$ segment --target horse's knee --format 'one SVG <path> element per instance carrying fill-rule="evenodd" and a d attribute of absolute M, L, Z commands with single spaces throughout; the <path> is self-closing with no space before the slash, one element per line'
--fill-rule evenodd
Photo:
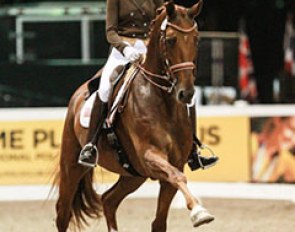
<path fill-rule="evenodd" d="M 182 172 L 178 171 L 177 171 L 175 179 L 176 179 L 176 182 L 187 183 L 187 178 Z"/>
<path fill-rule="evenodd" d="M 179 186 L 181 183 L 185 183 L 186 184 L 187 182 L 187 178 L 182 172 L 175 168 L 174 167 L 169 176 L 168 182 L 169 181 L 175 188 L 179 188 Z"/>
<path fill-rule="evenodd" d="M 187 183 L 187 179 L 185 175 L 177 168 L 169 163 L 167 156 L 164 154 L 160 152 L 153 149 L 150 149 L 146 151 L 144 156 L 147 167 L 149 167 L 150 174 L 153 178 L 167 181 L 171 183 L 174 187 L 177 187 L 179 182 Z"/>

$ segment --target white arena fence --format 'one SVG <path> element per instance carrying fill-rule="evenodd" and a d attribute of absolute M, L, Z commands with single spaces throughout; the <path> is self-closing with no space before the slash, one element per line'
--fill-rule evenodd
<path fill-rule="evenodd" d="M 295 105 L 257 105 L 249 106 L 236 106 L 197 106 L 198 123 L 198 131 L 203 141 L 211 146 L 220 158 L 220 163 L 209 169 L 190 172 L 187 168 L 185 172 L 188 178 L 191 191 L 198 197 L 221 198 L 271 199 L 295 201 L 295 185 L 290 183 L 266 183 L 270 181 L 257 181 L 261 183 L 253 183 L 253 176 L 251 172 L 251 150 L 249 146 L 252 119 L 278 117 L 291 117 L 295 115 Z M 49 172 L 43 168 L 51 166 L 45 162 L 52 162 L 52 157 L 56 156 L 62 129 L 62 123 L 66 114 L 66 108 L 30 108 L 28 109 L 0 109 L 0 201 L 23 201 L 56 199 L 56 194 L 49 195 L 50 189 Z M 129 197 L 134 198 L 149 198 L 157 197 L 159 187 L 156 181 L 149 181 Z M 96 188 L 98 192 L 103 192 L 115 182 L 117 176 L 108 173 L 98 168 Z M 184 207 L 184 200 L 181 195 L 177 194 L 173 203 L 173 207 Z M 36 135 L 33 142 L 28 138 L 31 134 Z M 35 146 L 34 149 L 30 147 L 32 142 Z M 18 161 L 18 155 L 22 156 Z M 45 149 L 46 153 L 41 153 Z"/>

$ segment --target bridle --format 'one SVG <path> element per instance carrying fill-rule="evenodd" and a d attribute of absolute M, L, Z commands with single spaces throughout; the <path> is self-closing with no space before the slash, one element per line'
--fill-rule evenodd
<path fill-rule="evenodd" d="M 139 64 L 138 66 L 145 79 L 155 86 L 169 93 L 171 93 L 176 85 L 178 80 L 176 75 L 175 74 L 181 71 L 186 70 L 194 70 L 196 65 L 192 62 L 184 62 L 176 64 L 171 65 L 171 63 L 168 58 L 167 53 L 167 49 L 166 40 L 167 42 L 166 33 L 167 27 L 169 26 L 178 31 L 182 33 L 189 33 L 196 29 L 197 25 L 195 21 L 193 25 L 193 26 L 189 28 L 186 29 L 179 26 L 168 21 L 168 20 L 167 16 L 163 21 L 160 28 L 160 41 L 162 50 L 161 50 L 163 62 L 165 66 L 165 74 L 163 75 L 156 74 L 149 71 Z M 153 80 L 149 77 L 154 77 L 159 79 L 161 80 L 165 80 L 168 84 L 168 86 L 159 84 L 154 80 Z"/>

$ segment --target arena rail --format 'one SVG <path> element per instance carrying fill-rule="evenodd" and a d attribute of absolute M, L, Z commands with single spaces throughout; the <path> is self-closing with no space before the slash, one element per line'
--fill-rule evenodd
<path fill-rule="evenodd" d="M 263 179 L 258 181 L 254 179 L 253 174 L 251 142 L 253 130 L 252 126 L 268 118 L 289 118 L 295 116 L 295 105 L 250 105 L 238 104 L 234 106 L 197 106 L 198 123 L 198 132 L 202 140 L 213 148 L 220 158 L 219 164 L 207 170 L 194 172 L 187 169 L 185 170 L 191 190 L 199 197 L 243 198 L 256 199 L 274 199 L 295 201 L 295 186 L 287 182 L 279 184 Z M 0 109 L 0 201 L 13 201 L 55 199 L 55 194 L 49 195 L 50 189 L 50 178 L 53 168 L 57 162 L 60 138 L 62 131 L 63 120 L 66 114 L 66 108 L 19 108 L 15 109 Z M 101 168 L 96 168 L 97 188 L 99 192 L 105 190 L 116 180 L 117 176 L 109 173 Z M 154 182 L 149 182 L 129 197 L 144 198 L 155 197 L 158 191 L 158 184 Z M 184 202 L 178 194 L 173 203 L 173 207 L 183 207 Z"/>

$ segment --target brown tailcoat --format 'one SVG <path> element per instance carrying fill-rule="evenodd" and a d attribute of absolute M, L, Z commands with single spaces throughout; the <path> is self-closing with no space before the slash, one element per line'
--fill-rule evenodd
<path fill-rule="evenodd" d="M 148 37 L 149 27 L 151 20 L 155 19 L 156 13 L 156 9 L 164 3 L 164 0 L 107 0 L 107 6 L 106 29 L 106 33 L 107 39 L 110 44 L 121 52 L 122 52 L 126 45 L 122 40 L 122 36 L 127 37 L 144 39 Z"/>

